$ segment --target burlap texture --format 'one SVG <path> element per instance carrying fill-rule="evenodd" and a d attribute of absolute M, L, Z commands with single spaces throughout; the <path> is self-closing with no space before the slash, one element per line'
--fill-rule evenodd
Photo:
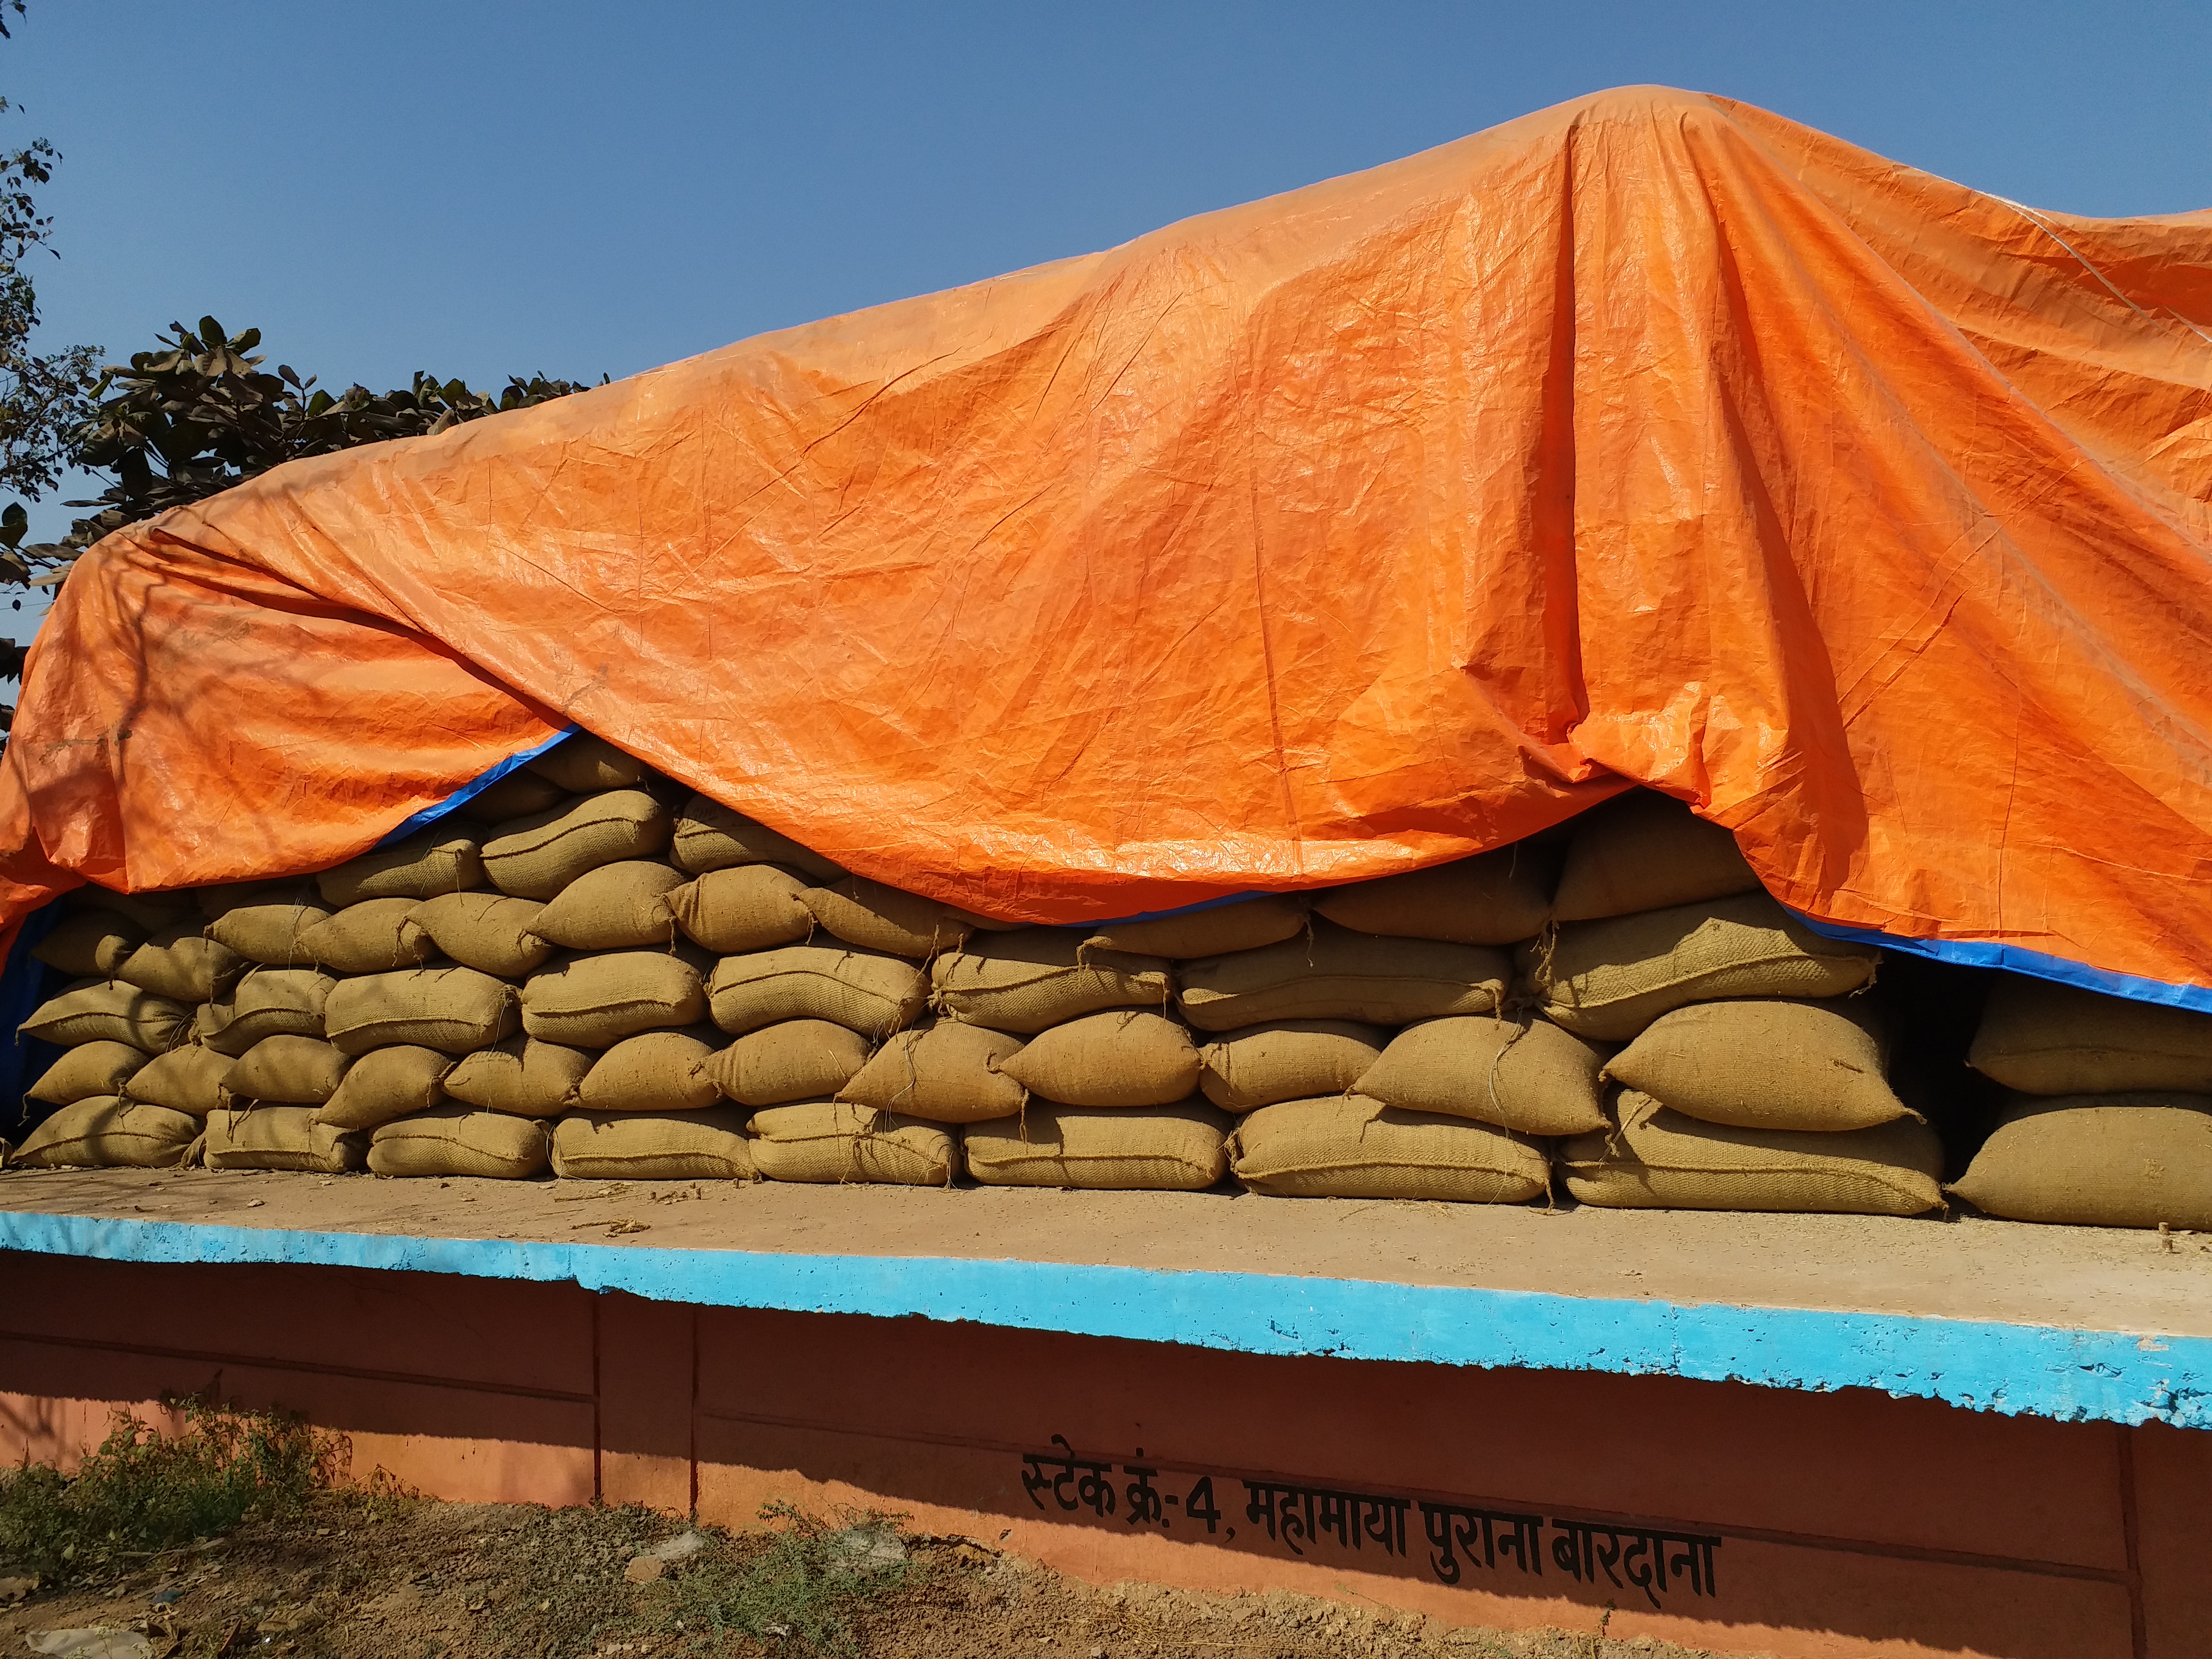
<path fill-rule="evenodd" d="M 424 931 L 407 926 L 421 901 L 397 896 L 374 898 L 350 904 L 304 932 L 301 941 L 316 965 L 339 975 L 355 975 L 391 971 L 420 965 L 437 956 L 437 945 Z"/>
<path fill-rule="evenodd" d="M 334 976 L 313 968 L 256 967 L 240 978 L 228 1004 L 212 1003 L 204 1006 L 205 1024 L 196 1018 L 196 1030 L 208 1047 L 235 1058 L 267 1036 L 283 1035 L 324 1037 L 329 995 L 339 982 Z"/>
<path fill-rule="evenodd" d="M 644 1030 L 679 1028 L 697 1024 L 706 1012 L 706 996 L 697 969 L 684 959 L 664 951 L 638 950 L 582 957 L 531 975 L 521 991 L 521 1026 L 527 1034 L 540 1040 L 578 1048 L 603 1048 Z"/>
<path fill-rule="evenodd" d="M 222 1084 L 226 1100 L 296 1105 L 321 1105 L 335 1093 L 344 1076 L 350 1060 L 326 1041 L 311 1036 L 280 1035 L 262 1039 L 232 1063 Z"/>
<path fill-rule="evenodd" d="M 1182 1007 L 1192 1024 L 1208 1032 L 1285 1020 L 1337 1019 L 1390 1026 L 1449 1015 L 1490 1012 L 1503 998 L 1510 970 L 1504 954 L 1489 947 L 1428 939 L 1389 939 L 1356 933 L 1317 919 L 1311 934 L 1261 949 L 1187 963 L 1182 971 Z"/>
<path fill-rule="evenodd" d="M 149 1054 L 131 1044 L 112 1040 L 99 1040 L 68 1048 L 26 1091 L 26 1098 L 63 1106 L 84 1098 L 123 1094 L 131 1079 L 150 1062 Z"/>
<path fill-rule="evenodd" d="M 160 1054 L 186 1038 L 195 1017 L 189 1006 L 120 981 L 82 986 L 68 990 L 42 1004 L 20 1028 L 22 1034 L 66 1048 L 98 1041 L 122 1042 L 149 1054 Z"/>
<path fill-rule="evenodd" d="M 442 1081 L 457 1062 L 439 1050 L 409 1044 L 375 1049 L 351 1062 L 339 1085 L 317 1114 L 319 1122 L 345 1131 L 367 1131 L 395 1119 L 433 1109 L 445 1099 Z"/>
<path fill-rule="evenodd" d="M 695 793 L 679 811 L 675 821 L 673 862 L 693 875 L 727 867 L 763 863 L 783 865 L 803 872 L 817 883 L 833 884 L 847 874 L 842 867 L 741 813 Z"/>
<path fill-rule="evenodd" d="M 1760 890 L 1760 884 L 1726 828 L 1698 818 L 1686 804 L 1654 792 L 1637 790 L 1592 810 L 1577 823 L 1552 908 L 1553 918 L 1562 922 L 1615 917 L 1701 902 Z"/>
<path fill-rule="evenodd" d="M 514 897 L 489 890 L 443 896 L 416 905 L 402 933 L 410 949 L 422 948 L 414 940 L 417 933 L 448 957 L 463 965 L 501 978 L 519 979 L 538 969 L 556 948 L 532 931 L 544 906 L 541 901 Z"/>
<path fill-rule="evenodd" d="M 177 892 L 131 894 L 116 892 L 93 884 L 71 890 L 62 900 L 65 914 L 72 915 L 96 910 L 126 920 L 143 935 L 185 921 L 199 912 L 192 895 Z"/>
<path fill-rule="evenodd" d="M 640 787 L 659 778 L 651 767 L 595 735 L 580 732 L 524 763 L 524 770 L 543 778 L 569 794 Z"/>
<path fill-rule="evenodd" d="M 938 902 L 855 876 L 848 876 L 835 884 L 806 888 L 801 895 L 803 903 L 823 930 L 837 939 L 866 949 L 921 961 L 961 947 L 971 931 L 968 918 Z"/>
<path fill-rule="evenodd" d="M 1402 1111 L 1356 1094 L 1282 1103 L 1256 1109 L 1240 1120 L 1231 1142 L 1232 1172 L 1255 1192 L 1277 1196 L 1423 1200 L 1480 1203 L 1522 1202 L 1547 1194 L 1548 1165 L 1543 1151 L 1522 1135 L 1462 1116 Z"/>
<path fill-rule="evenodd" d="M 1534 936 L 1549 918 L 1548 862 L 1533 849 L 1515 847 L 1399 875 L 1324 890 L 1313 895 L 1313 910 L 1334 923 L 1359 933 L 1480 945 L 1503 945 Z"/>
<path fill-rule="evenodd" d="M 1231 1119 L 1195 1097 L 1173 1108 L 1065 1108 L 1033 1101 L 1020 1115 L 969 1125 L 963 1134 L 969 1172 L 980 1183 L 1102 1190 L 1202 1190 L 1217 1183 L 1227 1170 Z"/>
<path fill-rule="evenodd" d="M 708 871 L 667 896 L 669 908 L 686 936 L 709 950 L 728 955 L 751 953 L 808 939 L 817 924 L 802 896 L 806 890 L 804 879 L 779 866 L 749 864 Z"/>
<path fill-rule="evenodd" d="M 724 1039 L 711 1025 L 703 1029 L 653 1030 L 623 1039 L 599 1055 L 569 1100 L 571 1108 L 596 1112 L 668 1112 L 700 1110 L 713 1106 L 721 1097 L 712 1064 Z"/>
<path fill-rule="evenodd" d="M 751 1115 L 750 1150 L 756 1171 L 770 1180 L 818 1183 L 859 1183 L 950 1186 L 961 1170 L 958 1133 L 936 1125 L 832 1100 L 766 1108 Z"/>
<path fill-rule="evenodd" d="M 2028 1094 L 2062 1095 L 2161 1091 L 2212 1093 L 2212 1014 L 2118 998 L 2025 975 L 2004 975 L 1994 985 L 1968 1056 L 1969 1064 L 2008 1089 Z"/>
<path fill-rule="evenodd" d="M 1679 1112 L 1705 1121 L 1753 1128 L 1835 1132 L 1870 1127 L 1907 1115 L 1908 1109 L 1887 1083 L 1887 1023 L 1863 998 L 1821 1002 L 1760 1000 L 1694 1004 L 1662 1016 L 1606 1064 L 1606 1076 Z"/>
<path fill-rule="evenodd" d="M 202 927 L 188 921 L 155 933 L 136 949 L 117 971 L 117 976 L 143 989 L 185 1003 L 204 1003 L 228 991 L 249 966 L 246 959 L 204 933 Z"/>
<path fill-rule="evenodd" d="M 651 860 L 623 860 L 586 872 L 548 902 L 531 928 L 538 938 L 567 948 L 598 951 L 669 944 L 675 935 L 676 923 L 667 899 L 672 890 L 685 884 L 685 877 L 671 865 Z"/>
<path fill-rule="evenodd" d="M 756 1173 L 744 1129 L 745 1112 L 726 1108 L 672 1115 L 568 1113 L 554 1126 L 550 1162 L 556 1175 L 571 1180 L 750 1180 Z"/>
<path fill-rule="evenodd" d="M 134 1074 L 120 1091 L 127 1100 L 161 1106 L 202 1118 L 222 1105 L 222 1087 L 234 1059 L 198 1042 L 181 1045 L 149 1060 Z"/>
<path fill-rule="evenodd" d="M 325 1008 L 325 1035 L 343 1051 L 355 1055 L 387 1046 L 421 1046 L 458 1055 L 492 1045 L 514 1033 L 518 1024 L 517 996 L 514 987 L 475 969 L 458 965 L 405 969 L 341 981 L 331 991 Z"/>
<path fill-rule="evenodd" d="M 385 1123 L 372 1133 L 367 1162 L 372 1173 L 392 1176 L 468 1176 L 523 1180 L 545 1170 L 550 1157 L 550 1131 L 544 1122 L 460 1106 L 448 1106 Z"/>
<path fill-rule="evenodd" d="M 2014 1098 L 1952 1192 L 1988 1214 L 2022 1222 L 2212 1231 L 2212 1095 L 2168 1089 Z"/>
<path fill-rule="evenodd" d="M 1179 915 L 1109 924 L 1091 933 L 1085 940 L 1087 950 L 1175 959 L 1199 958 L 1255 949 L 1302 935 L 1306 931 L 1309 907 L 1304 895 L 1264 895 Z"/>
<path fill-rule="evenodd" d="M 73 977 L 117 975 L 149 936 L 147 931 L 114 912 L 84 908 L 62 916 L 47 936 L 33 947 L 30 954 L 36 960 Z"/>
<path fill-rule="evenodd" d="M 1648 1097 L 1626 1091 L 1617 1097 L 1618 1133 L 1581 1136 L 1562 1146 L 1558 1157 L 1569 1191 L 1579 1200 L 1594 1206 L 1785 1212 L 1829 1212 L 1910 1216 L 1940 1206 L 1942 1148 L 1934 1131 L 1916 1119 L 1902 1118 L 1870 1128 L 1834 1133 L 1759 1130 L 1705 1123 L 1668 1111 Z"/>
<path fill-rule="evenodd" d="M 1073 929 L 1033 927 L 970 938 L 969 949 L 938 957 L 932 966 L 933 1003 L 941 1012 L 967 1023 L 1027 1036 L 1091 1012 L 1127 1006 L 1161 1009 L 1170 1006 L 1173 981 L 1166 959 L 1088 949 L 1082 935 Z"/>
<path fill-rule="evenodd" d="M 867 1064 L 871 1047 L 866 1037 L 845 1026 L 817 1018 L 780 1022 L 738 1037 L 720 1049 L 708 1062 L 708 1071 L 723 1096 L 738 1104 L 756 1108 L 835 1096 Z"/>
<path fill-rule="evenodd" d="M 33 1127 L 6 1160 L 12 1168 L 165 1168 L 179 1164 L 200 1133 L 199 1119 L 159 1106 L 106 1097 L 91 1097 L 63 1107 Z"/>
<path fill-rule="evenodd" d="M 469 798 L 463 806 L 471 818 L 482 823 L 498 824 L 545 811 L 559 803 L 570 793 L 556 783 L 528 770 L 518 769 L 482 789 Z"/>
<path fill-rule="evenodd" d="M 708 981 L 708 994 L 714 1023 L 737 1036 L 789 1019 L 825 1019 L 878 1038 L 911 1023 L 925 1003 L 927 977 L 909 960 L 841 945 L 797 945 L 720 960 Z"/>
<path fill-rule="evenodd" d="M 893 1034 L 837 1093 L 839 1100 L 931 1121 L 964 1124 L 1010 1115 L 1021 1110 L 1024 1091 L 1000 1070 L 1005 1062 L 1025 1046 L 1021 1036 L 937 1018 L 918 1029 Z"/>
<path fill-rule="evenodd" d="M 1605 1054 L 1595 1045 L 1538 1018 L 1520 1021 L 1484 1017 L 1455 1017 L 1416 1024 L 1400 1032 L 1356 1085 L 1356 1092 L 1398 1110 L 1476 1120 L 1527 1135 L 1557 1136 L 1586 1133 L 1607 1127 L 1599 1074 Z"/>
<path fill-rule="evenodd" d="M 1197 1086 L 1201 1063 L 1188 1030 L 1181 1023 L 1146 1010 L 1118 1009 L 1083 1017 L 1048 1028 L 999 1065 L 1003 1074 L 1038 1097 L 1064 1105 L 1130 1108 L 1171 1105 L 1188 1098 Z"/>
<path fill-rule="evenodd" d="M 666 809 L 647 791 L 629 789 L 592 794 L 501 825 L 481 848 L 484 874 L 499 890 L 512 896 L 550 900 L 572 881 L 591 870 L 619 860 L 653 858 L 668 845 L 672 823 Z"/>
<path fill-rule="evenodd" d="M 1201 1047 L 1200 1091 L 1210 1102 L 1228 1111 L 1240 1113 L 1280 1102 L 1346 1092 L 1379 1058 L 1391 1035 L 1384 1027 L 1346 1021 L 1301 1020 L 1273 1022 L 1229 1031 Z"/>
<path fill-rule="evenodd" d="M 308 966 L 314 959 L 303 938 L 310 928 L 333 915 L 333 907 L 306 898 L 272 897 L 264 901 L 239 903 L 222 910 L 205 928 L 206 935 L 250 962 L 277 966 Z"/>
<path fill-rule="evenodd" d="M 514 1036 L 460 1058 L 443 1081 L 444 1092 L 456 1101 L 481 1109 L 526 1118 L 550 1118 L 560 1112 L 599 1056 L 595 1051 L 564 1046 L 524 1036 Z"/>
<path fill-rule="evenodd" d="M 1521 950 L 1521 969 L 1553 1021 L 1582 1036 L 1608 1042 L 1627 1042 L 1661 1015 L 1694 1002 L 1745 998 L 1826 998 L 1843 995 L 1873 982 L 1880 952 L 1873 947 L 1828 939 L 1812 933 L 1764 892 L 1607 920 L 1574 922 Z"/>
<path fill-rule="evenodd" d="M 276 1170 L 334 1175 L 362 1167 L 366 1138 L 316 1121 L 316 1109 L 300 1105 L 258 1105 L 249 1109 L 221 1108 L 207 1116 L 202 1159 L 208 1168 L 218 1170 Z"/>
<path fill-rule="evenodd" d="M 353 906 L 370 900 L 403 898 L 417 901 L 482 886 L 486 873 L 472 825 L 467 833 L 453 822 L 441 820 L 388 847 L 380 848 L 319 874 L 315 883 L 325 903 L 334 908 Z"/>

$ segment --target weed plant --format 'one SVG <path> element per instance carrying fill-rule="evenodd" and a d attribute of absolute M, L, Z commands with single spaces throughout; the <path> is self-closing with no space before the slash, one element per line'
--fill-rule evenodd
<path fill-rule="evenodd" d="M 839 1656 L 859 1652 L 858 1618 L 871 1603 L 911 1584 L 919 1569 L 899 1544 L 896 1516 L 841 1513 L 836 1524 L 806 1514 L 787 1502 L 773 1502 L 763 1506 L 759 1517 L 781 1526 L 766 1546 L 738 1559 L 709 1556 L 665 1581 L 649 1611 L 653 1627 L 703 1637 L 715 1648 L 726 1634 L 743 1635 L 781 1651 Z"/>

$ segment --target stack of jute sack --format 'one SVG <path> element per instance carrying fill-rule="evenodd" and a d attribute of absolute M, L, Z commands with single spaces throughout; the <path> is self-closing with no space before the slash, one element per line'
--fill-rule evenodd
<path fill-rule="evenodd" d="M 2012 1093 L 1994 1128 L 1952 1192 L 1991 1216 L 2033 1222 L 2212 1231 L 2212 1015 L 2119 998 L 2042 980 L 2007 975 L 1995 982 L 1969 1052 L 1967 1063 Z"/>
<path fill-rule="evenodd" d="M 1567 1189 L 1582 1202 L 1601 1206 L 1914 1215 L 1940 1206 L 1942 1148 L 1936 1132 L 1898 1097 L 1888 1079 L 1893 1034 L 1871 986 L 1879 952 L 1812 933 L 1765 895 L 1729 834 L 1659 797 L 1635 793 L 1579 821 L 1552 908 L 1553 929 L 1521 951 L 1521 969 L 1544 1014 L 1568 1032 L 1611 1048 L 1601 1070 L 1612 1089 L 1606 1121 L 1562 1145 L 1558 1158 Z"/>

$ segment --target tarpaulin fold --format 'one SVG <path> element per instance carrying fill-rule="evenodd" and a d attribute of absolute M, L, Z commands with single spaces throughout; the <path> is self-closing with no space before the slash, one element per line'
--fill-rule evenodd
<path fill-rule="evenodd" d="M 305 870 L 340 860 L 573 721 L 865 874 L 1004 917 L 1066 923 L 1379 875 L 1468 854 L 1545 828 L 1632 781 L 1671 791 L 1733 830 L 1773 893 L 1813 919 L 1931 944 L 2008 949 L 2160 988 L 2212 986 L 2212 215 L 2099 221 L 2036 211 L 1913 171 L 1738 102 L 1654 88 L 1582 99 L 1386 167 L 1176 224 L 1113 250 L 766 336 L 571 398 L 422 438 L 298 463 L 107 538 L 78 566 L 34 647 L 0 787 L 0 902 L 10 918 L 79 878 L 140 890 Z"/>

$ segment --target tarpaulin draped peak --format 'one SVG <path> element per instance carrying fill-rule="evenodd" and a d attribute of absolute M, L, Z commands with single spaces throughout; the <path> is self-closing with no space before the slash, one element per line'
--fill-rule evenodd
<path fill-rule="evenodd" d="M 2167 986 L 2212 984 L 2212 216 L 2092 220 L 2030 210 L 1907 168 L 1735 101 L 1635 88 L 1577 100 L 1389 166 L 1182 222 L 1111 250 L 760 337 L 580 395 L 415 440 L 301 462 L 107 538 L 67 582 L 32 657 L 0 803 L 9 916 L 77 878 L 143 890 L 325 866 L 574 721 L 866 874 L 1007 918 L 1070 922 L 1379 875 L 1470 854 L 1542 829 L 1632 781 L 1675 793 L 1733 830 L 1771 891 L 1814 918 L 1905 938 L 2016 949 Z"/>

